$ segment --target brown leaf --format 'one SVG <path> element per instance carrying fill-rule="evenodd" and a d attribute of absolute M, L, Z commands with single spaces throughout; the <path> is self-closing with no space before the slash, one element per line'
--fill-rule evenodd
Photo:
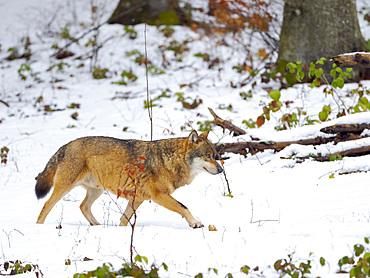
<path fill-rule="evenodd" d="M 258 117 L 256 123 L 258 127 L 258 128 L 262 126 L 265 122 L 265 117 L 261 115 L 261 116 Z"/>

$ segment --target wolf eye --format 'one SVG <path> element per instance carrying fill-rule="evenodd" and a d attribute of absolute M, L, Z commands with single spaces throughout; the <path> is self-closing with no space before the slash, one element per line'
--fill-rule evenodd
<path fill-rule="evenodd" d="M 206 157 L 210 159 L 211 157 L 211 155 L 210 154 L 206 154 Z"/>

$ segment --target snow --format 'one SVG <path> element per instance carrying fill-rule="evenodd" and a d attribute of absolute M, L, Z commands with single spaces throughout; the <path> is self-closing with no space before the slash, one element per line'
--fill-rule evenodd
<path fill-rule="evenodd" d="M 369 54 L 369 52 L 353 52 L 349 53 L 345 53 L 337 55 L 338 56 L 353 56 L 357 54 Z"/>
<path fill-rule="evenodd" d="M 0 147 L 7 146 L 9 150 L 7 164 L 0 164 L 0 264 L 10 260 L 19 260 L 38 265 L 45 277 L 72 277 L 74 273 L 92 270 L 109 261 L 117 269 L 129 258 L 131 227 L 118 227 L 120 216 L 127 202 L 106 193 L 97 200 L 93 207 L 93 213 L 102 225 L 90 227 L 78 208 L 85 195 L 84 188 L 75 188 L 54 207 L 42 226 L 35 222 L 47 198 L 37 200 L 34 192 L 35 178 L 58 148 L 68 142 L 82 136 L 99 135 L 146 140 L 150 140 L 150 122 L 144 104 L 146 97 L 145 69 L 124 53 L 136 49 L 144 53 L 144 25 L 135 27 L 139 37 L 133 41 L 124 35 L 122 26 L 103 26 L 100 31 L 101 41 L 110 38 L 99 53 L 100 66 L 108 68 L 110 78 L 98 80 L 91 79 L 88 60 L 83 68 L 76 68 L 82 61 L 70 59 L 64 60 L 71 65 L 60 73 L 56 70 L 46 71 L 56 61 L 49 57 L 54 52 L 50 48 L 55 38 L 46 36 L 46 23 L 56 14 L 49 31 L 57 31 L 68 22 L 77 22 L 71 28 L 78 30 L 77 23 L 90 21 L 89 1 L 31 1 L 20 0 L 0 2 L 0 100 L 9 103 L 9 108 L 0 102 Z M 277 153 L 267 151 L 245 158 L 232 154 L 225 162 L 225 172 L 234 198 L 228 197 L 225 175 L 212 176 L 202 173 L 189 185 L 179 189 L 172 195 L 187 207 L 206 227 L 193 231 L 182 217 L 152 202 L 146 202 L 139 208 L 134 237 L 134 246 L 137 253 L 149 259 L 149 264 L 165 262 L 170 270 L 160 272 L 161 277 L 193 277 L 201 271 L 206 277 L 223 277 L 229 272 L 235 277 L 246 277 L 239 269 L 245 265 L 256 267 L 267 277 L 280 277 L 273 267 L 274 262 L 294 253 L 295 261 L 313 259 L 313 275 L 324 277 L 347 277 L 347 274 L 336 274 L 338 260 L 346 255 L 351 256 L 353 244 L 362 243 L 364 237 L 369 236 L 370 207 L 369 172 L 369 155 L 361 157 L 346 157 L 339 161 L 321 163 L 310 160 L 298 164 L 295 159 L 280 159 L 291 155 L 298 157 L 321 153 L 323 155 L 370 144 L 370 138 L 342 143 L 308 146 L 292 145 Z M 212 107 L 221 118 L 230 120 L 247 131 L 247 135 L 232 138 L 216 126 L 209 136 L 213 142 L 226 142 L 249 141 L 253 136 L 263 140 L 286 141 L 325 136 L 319 129 L 333 124 L 346 123 L 370 123 L 370 112 L 359 113 L 313 125 L 304 125 L 304 118 L 300 119 L 300 127 L 278 132 L 274 128 L 282 114 L 272 114 L 272 119 L 259 129 L 246 129 L 241 120 L 258 118 L 269 98 L 264 84 L 259 84 L 253 91 L 253 98 L 247 101 L 240 99 L 239 92 L 252 89 L 251 85 L 241 88 L 232 89 L 229 84 L 244 79 L 231 68 L 240 61 L 240 50 L 220 47 L 212 48 L 212 40 L 205 39 L 199 42 L 194 42 L 189 54 L 184 57 L 185 68 L 179 68 L 173 61 L 164 75 L 149 75 L 149 87 L 152 100 L 168 89 L 170 98 L 160 98 L 153 109 L 154 139 L 187 136 L 192 128 L 199 130 L 198 121 L 213 120 L 206 107 Z M 335 99 L 325 96 L 322 88 L 310 89 L 308 85 L 298 85 L 282 91 L 281 102 L 295 100 L 285 112 L 297 112 L 296 107 L 302 107 L 315 120 L 323 105 L 331 104 L 333 116 L 337 113 Z M 37 84 L 29 74 L 26 81 L 21 81 L 17 71 L 25 60 L 5 61 L 8 48 L 17 45 L 23 36 L 30 36 L 32 53 L 31 68 L 44 82 Z M 148 26 L 147 31 L 149 60 L 159 67 L 162 60 L 157 46 L 173 39 L 181 40 L 199 36 L 186 29 L 175 26 L 174 38 L 166 39 L 158 29 Z M 206 52 L 219 57 L 230 65 L 221 71 L 210 69 L 194 53 Z M 138 80 L 125 87 L 111 83 L 120 80 L 121 70 L 131 70 L 138 76 Z M 176 96 L 181 91 L 190 103 L 196 98 L 202 99 L 202 104 L 195 110 L 184 109 Z M 357 88 L 357 84 L 347 84 L 340 93 L 350 107 L 354 100 L 345 96 L 348 91 Z M 101 23 L 108 18 L 118 1 L 109 1 L 101 18 Z M 85 49 L 83 43 L 72 46 L 72 51 L 80 52 Z M 44 112 L 44 104 L 62 111 Z M 322 268 L 319 263 L 319 257 L 324 257 L 328 263 Z M 66 108 L 73 103 L 81 104 L 79 109 Z M 188 84 L 200 80 L 195 85 L 180 88 L 180 84 Z M 218 107 L 232 105 L 232 112 Z M 208 225 L 214 225 L 218 231 L 208 231 Z M 370 88 L 370 81 L 363 81 L 362 86 Z M 345 175 L 339 174 L 358 170 L 362 172 Z M 53 84 L 49 81 L 56 78 L 64 80 Z M 36 277 L 33 272 L 20 277 Z M 207 270 L 215 267 L 220 275 Z M 71 114 L 78 112 L 77 120 L 72 119 Z M 257 50 L 261 42 L 254 41 Z M 71 265 L 65 265 L 65 260 L 71 260 Z M 363 37 L 370 37 L 368 30 Z M 44 100 L 36 102 L 41 95 Z M 358 1 L 361 6 L 367 1 Z"/>

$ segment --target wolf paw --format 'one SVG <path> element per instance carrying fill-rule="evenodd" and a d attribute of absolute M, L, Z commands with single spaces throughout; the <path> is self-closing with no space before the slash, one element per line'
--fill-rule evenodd
<path fill-rule="evenodd" d="M 205 226 L 199 221 L 196 221 L 196 222 L 189 224 L 191 228 L 195 229 L 196 228 L 201 228 Z"/>

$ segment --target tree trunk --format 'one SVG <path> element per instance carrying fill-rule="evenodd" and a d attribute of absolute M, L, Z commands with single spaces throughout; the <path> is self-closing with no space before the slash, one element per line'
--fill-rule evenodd
<path fill-rule="evenodd" d="M 294 0 L 285 0 L 283 23 L 280 36 L 280 43 L 278 60 L 284 60 L 288 62 L 302 61 L 305 65 L 315 61 L 324 56 L 327 60 L 324 66 L 324 72 L 328 74 L 331 69 L 333 64 L 329 63 L 330 58 L 339 54 L 358 51 L 365 51 L 365 42 L 360 31 L 357 15 L 356 4 L 356 0 L 314 0 L 310 1 Z"/>
<path fill-rule="evenodd" d="M 178 0 L 120 0 L 115 10 L 112 15 L 108 21 L 109 24 L 118 23 L 124 25 L 134 25 L 142 23 L 145 23 L 157 25 L 176 25 L 180 23 L 179 17 L 177 14 L 179 9 L 178 6 Z M 124 12 L 131 8 L 133 10 L 128 14 Z"/>

